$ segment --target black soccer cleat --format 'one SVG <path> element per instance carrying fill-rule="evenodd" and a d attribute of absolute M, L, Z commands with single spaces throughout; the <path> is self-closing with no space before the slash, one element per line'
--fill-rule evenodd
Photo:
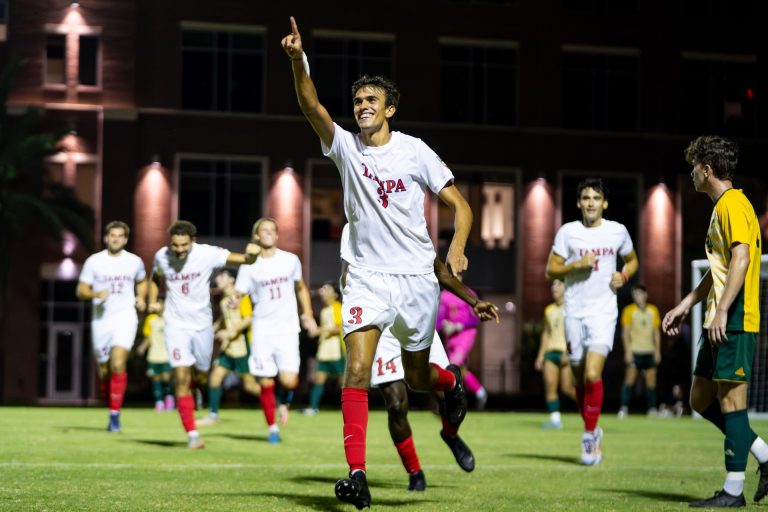
<path fill-rule="evenodd" d="M 425 476 L 422 470 L 415 473 L 409 474 L 409 484 L 407 490 L 410 491 L 417 491 L 421 492 L 425 491 L 426 487 L 426 481 Z"/>
<path fill-rule="evenodd" d="M 371 495 L 368 488 L 366 476 L 364 471 L 356 471 L 348 477 L 350 478 L 338 480 L 335 486 L 335 493 L 337 498 L 342 501 L 353 504 L 359 511 L 366 507 L 370 507 L 371 501 Z"/>
<path fill-rule="evenodd" d="M 714 495 L 710 498 L 698 501 L 689 502 L 689 507 L 696 508 L 731 508 L 746 507 L 746 501 L 743 494 L 736 496 L 731 495 L 723 489 L 714 493 Z"/>
<path fill-rule="evenodd" d="M 459 466 L 466 472 L 472 472 L 475 468 L 475 460 L 472 452 L 459 436 L 453 437 L 448 437 L 441 429 L 440 435 L 443 440 L 451 450 Z"/>
<path fill-rule="evenodd" d="M 764 498 L 768 493 L 768 462 L 764 462 L 759 464 L 757 471 L 759 474 L 759 478 L 757 488 L 754 495 L 754 501 L 758 502 Z"/>
<path fill-rule="evenodd" d="M 449 424 L 453 426 L 459 426 L 463 421 L 467 412 L 468 404 L 462 376 L 460 368 L 453 364 L 449 364 L 446 369 L 454 374 L 456 383 L 453 389 L 444 392 L 445 400 L 445 406 L 446 418 Z"/>

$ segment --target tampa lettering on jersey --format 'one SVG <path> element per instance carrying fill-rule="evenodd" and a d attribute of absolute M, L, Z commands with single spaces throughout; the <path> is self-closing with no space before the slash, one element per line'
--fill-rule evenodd
<path fill-rule="evenodd" d="M 579 256 L 583 256 L 589 253 L 594 253 L 596 256 L 615 255 L 615 251 L 614 248 L 595 248 L 591 249 L 579 249 Z"/>
<path fill-rule="evenodd" d="M 192 273 L 183 273 L 171 274 L 165 278 L 168 281 L 189 281 L 198 278 L 203 274 L 200 272 L 194 272 Z"/>
<path fill-rule="evenodd" d="M 262 280 L 257 283 L 261 286 L 266 287 L 274 286 L 279 284 L 289 282 L 289 278 L 286 276 L 277 277 L 267 280 Z"/>
<path fill-rule="evenodd" d="M 101 282 L 111 282 L 128 281 L 132 281 L 134 280 L 133 276 L 129 275 L 102 275 L 97 277 L 97 280 Z"/>
<path fill-rule="evenodd" d="M 363 163 L 363 176 L 372 180 L 379 184 L 377 191 L 379 195 L 379 200 L 384 208 L 387 208 L 388 204 L 388 195 L 394 192 L 403 192 L 407 190 L 402 180 L 403 179 L 391 180 L 381 180 L 374 174 L 370 172 L 365 163 Z"/>

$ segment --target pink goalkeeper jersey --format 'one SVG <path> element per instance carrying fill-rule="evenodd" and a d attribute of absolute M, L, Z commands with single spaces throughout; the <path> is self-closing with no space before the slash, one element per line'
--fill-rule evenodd
<path fill-rule="evenodd" d="M 478 318 L 475 314 L 471 306 L 455 295 L 447 290 L 442 290 L 440 296 L 440 300 L 436 325 L 436 329 L 440 330 L 444 321 L 448 321 L 462 324 L 465 329 L 476 326 L 480 322 Z M 475 292 L 470 290 L 474 296 L 478 296 Z"/>

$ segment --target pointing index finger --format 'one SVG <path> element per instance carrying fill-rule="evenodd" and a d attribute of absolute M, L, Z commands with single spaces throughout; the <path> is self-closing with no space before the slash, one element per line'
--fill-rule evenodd
<path fill-rule="evenodd" d="M 292 35 L 297 36 L 299 35 L 297 24 L 294 17 L 292 16 L 291 15 L 290 20 L 292 31 Z"/>

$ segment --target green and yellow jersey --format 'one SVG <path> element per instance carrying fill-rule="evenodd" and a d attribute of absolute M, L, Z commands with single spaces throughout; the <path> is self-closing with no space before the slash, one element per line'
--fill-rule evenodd
<path fill-rule="evenodd" d="M 559 305 L 552 303 L 545 308 L 544 315 L 544 320 L 549 332 L 548 344 L 544 348 L 545 352 L 554 351 L 559 351 L 564 352 L 567 350 L 564 325 L 564 305 Z"/>
<path fill-rule="evenodd" d="M 253 312 L 253 307 L 249 296 L 244 295 L 236 307 L 227 295 L 221 299 L 220 304 L 222 319 L 222 327 L 229 329 L 241 323 L 243 319 L 251 317 Z M 247 329 L 229 342 L 224 351 L 227 356 L 235 358 L 246 357 L 249 353 L 248 338 L 246 334 L 249 330 Z"/>
<path fill-rule="evenodd" d="M 336 361 L 344 358 L 344 343 L 340 334 L 321 334 L 318 341 L 318 347 L 316 357 L 317 361 Z M 330 328 L 337 325 L 341 333 L 342 322 L 341 303 L 335 300 L 331 306 L 327 306 L 321 310 L 320 317 L 320 328 Z"/>
<path fill-rule="evenodd" d="M 656 329 L 660 328 L 661 322 L 658 308 L 652 304 L 647 304 L 645 308 L 641 309 L 637 304 L 633 303 L 622 309 L 621 324 L 624 329 L 629 331 L 631 351 L 636 354 L 651 354 L 655 352 L 656 348 L 654 342 L 654 333 Z"/>
<path fill-rule="evenodd" d="M 153 313 L 146 316 L 143 326 L 143 336 L 150 339 L 147 355 L 147 362 L 156 364 L 169 362 L 167 350 L 164 337 L 164 320 L 162 316 Z"/>
<path fill-rule="evenodd" d="M 731 248 L 738 244 L 747 244 L 749 248 L 750 261 L 743 286 L 729 309 L 726 330 L 741 331 L 755 333 L 759 332 L 760 317 L 759 302 L 761 243 L 761 234 L 758 220 L 751 204 L 741 190 L 727 189 L 717 201 L 712 213 L 705 246 L 713 284 L 708 296 L 704 327 L 708 328 L 713 320 L 717 307 L 723 294 L 731 260 Z"/>

